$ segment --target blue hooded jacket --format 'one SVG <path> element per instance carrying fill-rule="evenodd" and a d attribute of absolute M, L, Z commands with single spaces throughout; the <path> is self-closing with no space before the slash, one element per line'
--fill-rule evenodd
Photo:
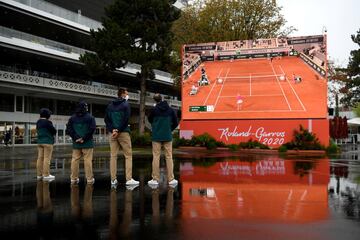
<path fill-rule="evenodd" d="M 178 120 L 175 111 L 170 107 L 166 101 L 162 101 L 157 104 L 148 117 L 148 119 L 152 126 L 152 141 L 161 142 L 173 141 L 172 140 L 172 132 L 178 125 Z"/>
<path fill-rule="evenodd" d="M 51 112 L 50 110 L 46 108 L 42 108 L 40 111 L 40 116 L 41 118 L 37 121 L 36 125 L 37 135 L 37 143 L 40 144 L 54 144 L 54 135 L 56 134 L 56 130 L 53 125 L 51 121 L 47 119 L 50 118 Z"/>
<path fill-rule="evenodd" d="M 93 137 L 96 127 L 95 119 L 92 115 L 87 112 L 87 104 L 84 102 L 80 102 L 77 107 L 74 114 L 72 115 L 67 124 L 66 133 L 70 135 L 73 141 L 73 148 L 76 149 L 93 148 L 94 146 Z M 77 143 L 76 140 L 82 138 L 84 142 L 82 143 Z"/>
<path fill-rule="evenodd" d="M 130 129 L 128 125 L 129 124 L 130 112 L 130 106 L 127 101 L 123 98 L 118 98 L 109 103 L 107 107 L 105 116 L 104 120 L 106 125 L 107 131 L 111 133 L 113 129 L 117 129 L 119 133 L 122 132 L 130 132 Z"/>

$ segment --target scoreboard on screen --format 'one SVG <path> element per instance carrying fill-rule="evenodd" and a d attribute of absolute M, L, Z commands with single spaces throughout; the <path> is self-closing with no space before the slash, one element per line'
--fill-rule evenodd
<path fill-rule="evenodd" d="M 206 106 L 189 106 L 189 112 L 213 112 L 214 110 L 214 106 L 212 105 L 208 105 Z"/>

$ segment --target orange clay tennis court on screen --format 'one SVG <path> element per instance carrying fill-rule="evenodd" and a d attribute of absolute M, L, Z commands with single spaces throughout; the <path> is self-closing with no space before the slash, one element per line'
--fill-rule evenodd
<path fill-rule="evenodd" d="M 201 77 L 201 66 L 187 79 L 183 83 L 182 89 L 183 111 L 183 119 L 248 119 L 301 118 L 326 118 L 327 84 L 325 79 L 311 68 L 304 61 L 297 57 L 282 57 L 271 60 L 267 59 L 254 59 L 227 61 L 204 62 L 202 65 L 211 84 L 204 86 L 198 86 L 198 82 Z M 213 112 L 190 112 L 190 106 L 212 106 Z M 300 83 L 294 82 L 294 76 L 302 77 Z M 196 86 L 198 91 L 194 95 L 190 95 L 191 90 Z M 243 101 L 238 105 L 239 97 Z"/>

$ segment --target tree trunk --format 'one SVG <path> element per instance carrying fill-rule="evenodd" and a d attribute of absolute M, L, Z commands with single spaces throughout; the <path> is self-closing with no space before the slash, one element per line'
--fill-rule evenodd
<path fill-rule="evenodd" d="M 144 134 L 145 126 L 145 109 L 146 91 L 146 79 L 144 76 L 144 74 L 141 74 L 141 76 L 140 81 L 141 79 L 140 88 L 140 99 L 139 116 L 139 134 L 142 135 Z"/>
<path fill-rule="evenodd" d="M 339 117 L 339 100 L 337 92 L 335 95 L 335 116 L 338 117 Z"/>

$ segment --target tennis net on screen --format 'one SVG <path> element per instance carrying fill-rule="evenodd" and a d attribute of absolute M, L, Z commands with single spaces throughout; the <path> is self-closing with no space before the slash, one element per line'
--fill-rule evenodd
<path fill-rule="evenodd" d="M 246 83 L 253 82 L 251 83 L 269 82 L 284 81 L 285 79 L 285 75 L 281 74 L 277 75 L 258 75 L 240 76 L 217 77 L 216 81 L 218 84 L 229 83 Z"/>

